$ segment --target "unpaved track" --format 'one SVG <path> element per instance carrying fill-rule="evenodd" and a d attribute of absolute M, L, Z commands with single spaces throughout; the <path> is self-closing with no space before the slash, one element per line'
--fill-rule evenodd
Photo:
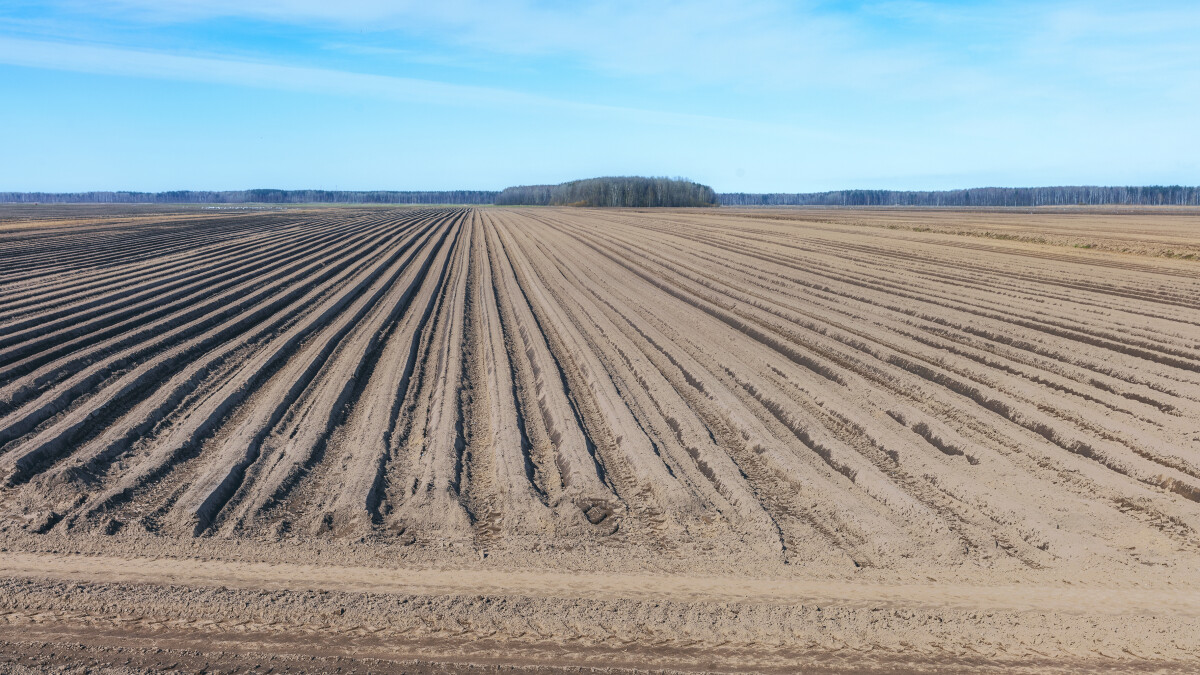
<path fill-rule="evenodd" d="M 942 655 L 961 668 L 1039 668 L 1038 659 L 1069 658 L 1076 667 L 1195 665 L 1200 611 L 1200 263 L 1177 258 L 1191 245 L 1179 214 L 1101 215 L 1090 235 L 1085 214 L 929 213 L 829 212 L 771 210 L 339 209 L 292 212 L 91 217 L 0 230 L 0 551 L 11 648 L 35 661 L 39 649 L 18 639 L 21 629 L 90 643 L 161 638 L 185 650 L 196 646 L 170 630 L 207 630 L 259 668 L 261 654 L 384 661 L 454 661 L 469 641 L 493 641 L 457 663 L 677 667 L 693 670 L 936 668 Z M 256 606 L 255 591 L 277 593 L 287 611 Z M 271 614 L 273 622 L 238 623 L 239 606 Z M 361 635 L 358 653 L 338 642 L 341 634 Z M 285 637 L 291 629 L 313 637 L 302 647 Z M 856 660 L 835 656 L 848 649 L 872 652 Z M 641 648 L 644 662 L 613 650 Z M 1101 247 L 1075 247 L 1094 233 Z"/>
<path fill-rule="evenodd" d="M 422 595 L 461 595 L 474 594 L 569 599 L 636 599 L 640 600 L 738 602 L 785 605 L 826 604 L 842 607 L 879 604 L 920 609 L 940 608 L 975 609 L 982 605 L 996 611 L 1039 611 L 1100 616 L 1145 614 L 1158 611 L 1184 617 L 1200 617 L 1200 590 L 1016 585 L 986 586 L 960 583 L 888 584 L 852 581 L 724 576 L 693 576 L 472 569 L 396 569 L 289 563 L 258 563 L 216 560 L 141 558 L 99 555 L 58 556 L 53 553 L 0 553 L 0 570 L 5 576 L 80 581 L 96 581 L 302 591 L 346 591 Z"/>

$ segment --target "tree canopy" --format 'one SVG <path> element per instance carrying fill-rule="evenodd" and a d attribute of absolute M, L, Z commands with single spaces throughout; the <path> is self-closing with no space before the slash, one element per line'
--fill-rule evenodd
<path fill-rule="evenodd" d="M 1176 186 L 1064 186 L 1013 188 L 990 187 L 939 191 L 847 190 L 810 193 L 716 193 L 707 186 L 684 179 L 633 177 L 598 177 L 553 185 L 512 186 L 500 192 L 479 190 L 423 191 L 345 191 L 260 189 L 225 191 L 203 191 L 185 190 L 162 192 L 97 191 L 69 193 L 24 192 L 0 192 L 0 202 L 31 203 L 191 203 L 214 204 L 271 203 L 429 204 L 621 206 L 638 207 L 701 206 L 784 206 L 788 205 L 845 206 L 990 207 L 1023 207 L 1069 205 L 1167 205 L 1200 206 L 1200 187 Z"/>
<path fill-rule="evenodd" d="M 1008 188 L 990 187 L 939 191 L 846 190 L 812 193 L 726 193 L 719 195 L 721 204 L 741 206 L 807 205 L 822 206 L 873 206 L 1020 207 L 1067 205 L 1200 205 L 1200 188 L 1179 186 L 1050 186 L 1052 187 Z"/>
<path fill-rule="evenodd" d="M 509 187 L 502 191 L 495 199 L 496 205 L 542 205 L 608 207 L 705 207 L 718 205 L 717 196 L 710 187 L 680 178 L 620 176 L 596 178 L 572 181 L 556 185 L 537 185 Z"/>

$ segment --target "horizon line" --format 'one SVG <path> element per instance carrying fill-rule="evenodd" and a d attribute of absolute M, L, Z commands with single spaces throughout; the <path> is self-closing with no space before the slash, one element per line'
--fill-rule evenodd
<path fill-rule="evenodd" d="M 530 183 L 496 188 L 395 189 L 391 188 L 365 189 L 321 188 L 283 188 L 267 187 L 224 189 L 208 189 L 182 188 L 166 190 L 99 189 L 53 191 L 49 190 L 0 190 L 0 195 L 42 195 L 53 196 L 99 194 L 162 195 L 173 193 L 204 193 L 221 194 L 262 191 L 285 192 L 318 192 L 341 193 L 401 193 L 498 192 L 511 188 L 544 185 L 557 185 L 561 183 Z M 916 189 L 849 187 L 825 190 L 765 191 L 721 191 L 699 182 L 689 181 L 709 187 L 719 194 L 770 195 L 812 195 L 845 192 L 944 193 L 977 190 L 1031 190 L 1057 188 L 1139 189 L 1150 188 L 1171 188 L 1200 189 L 1200 183 L 1194 184 L 1177 183 L 1111 184 L 1090 183 L 1030 185 L 979 185 L 967 187 L 936 189 Z M 573 179 L 564 183 L 588 179 Z M 14 203 L 4 200 L 0 199 L 0 203 Z"/>

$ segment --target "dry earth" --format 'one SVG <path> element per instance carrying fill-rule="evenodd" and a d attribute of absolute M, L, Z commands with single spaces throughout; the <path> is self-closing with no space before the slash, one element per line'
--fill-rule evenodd
<path fill-rule="evenodd" d="M 618 672 L 647 670 L 792 672 L 1195 671 L 1200 657 L 1200 263 L 1182 258 L 1197 247 L 1200 218 L 1195 212 L 905 211 L 768 209 L 662 210 L 338 208 L 266 211 L 23 209 L 0 217 L 0 669 L 241 670 L 292 672 Z"/>
<path fill-rule="evenodd" d="M 1200 209 L 1193 207 L 1111 206 L 1107 207 L 1066 206 L 1030 208 L 978 208 L 970 210 L 935 208 L 914 208 L 894 209 L 865 207 L 827 208 L 791 208 L 737 209 L 749 217 L 845 225 L 875 227 L 922 232 L 928 231 L 994 239 L 1069 246 L 1077 248 L 1195 260 L 1200 259 L 1200 239 L 1197 235 L 1197 227 L 1200 222 Z"/>

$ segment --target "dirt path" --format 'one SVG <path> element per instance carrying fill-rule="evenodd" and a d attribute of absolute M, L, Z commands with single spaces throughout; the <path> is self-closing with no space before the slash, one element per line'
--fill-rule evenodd
<path fill-rule="evenodd" d="M 1014 585 L 989 586 L 935 583 L 902 585 L 810 579 L 752 579 L 741 577 L 669 576 L 537 571 L 400 569 L 178 559 L 133 558 L 83 555 L 71 556 L 9 552 L 0 554 L 0 576 L 95 583 L 135 583 L 303 591 L 310 590 L 429 595 L 492 595 L 566 599 L 585 598 L 769 604 L 805 604 L 861 607 L 1027 611 L 1121 616 L 1152 613 L 1182 617 L 1200 617 L 1200 589 L 1160 588 L 1156 589 Z"/>
<path fill-rule="evenodd" d="M 606 672 L 664 667 L 703 672 L 930 672 L 1113 671 L 1133 667 L 1182 673 L 1197 655 L 1200 591 L 1193 587 L 1125 588 L 1052 584 L 885 583 L 808 578 L 599 573 L 490 569 L 481 564 L 453 570 L 419 567 L 399 568 L 74 554 L 0 552 L 0 641 L 13 661 L 45 666 L 75 649 L 98 664 L 132 658 L 150 671 L 181 662 L 225 663 L 233 668 L 301 667 L 322 671 L 431 672 L 421 669 L 517 666 L 521 668 L 596 667 Z"/>

